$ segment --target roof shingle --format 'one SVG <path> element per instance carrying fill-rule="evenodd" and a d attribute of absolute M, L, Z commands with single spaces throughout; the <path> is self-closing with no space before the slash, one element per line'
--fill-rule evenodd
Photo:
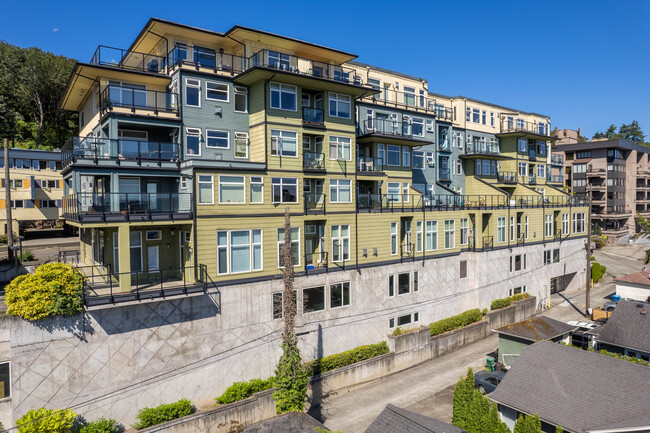
<path fill-rule="evenodd" d="M 637 301 L 619 301 L 607 323 L 602 326 L 599 334 L 596 340 L 600 343 L 604 343 L 650 353 L 650 304 Z"/>
<path fill-rule="evenodd" d="M 365 433 L 466 433 L 465 431 L 455 426 L 403 409 L 397 407 L 389 403 L 385 408 L 365 431 Z"/>

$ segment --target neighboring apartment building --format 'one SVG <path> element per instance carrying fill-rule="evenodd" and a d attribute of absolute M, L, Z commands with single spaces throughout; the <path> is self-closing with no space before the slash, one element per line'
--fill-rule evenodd
<path fill-rule="evenodd" d="M 590 193 L 592 201 L 592 219 L 608 237 L 610 242 L 615 242 L 625 235 L 630 235 L 636 232 L 635 216 L 638 213 L 646 217 L 650 216 L 650 167 L 648 159 L 650 148 L 620 139 L 613 140 L 598 140 L 589 142 L 555 146 L 552 147 L 552 158 L 563 158 L 564 183 L 565 187 L 575 193 L 583 194 Z"/>
<path fill-rule="evenodd" d="M 41 227 L 54 226 L 60 218 L 63 193 L 63 182 L 61 174 L 61 153 L 57 151 L 51 151 L 24 149 L 9 149 L 10 186 L 11 193 L 12 221 L 11 225 L 14 233 L 19 234 L 23 229 Z M 2 180 L 0 186 L 0 234 L 7 235 L 7 224 L 4 170 L 4 157 L 0 157 L 0 176 Z"/>
<path fill-rule="evenodd" d="M 579 130 L 565 129 L 559 130 L 556 126 L 552 132 L 552 136 L 556 139 L 554 145 L 572 144 L 580 142 L 581 132 L 581 128 L 577 129 Z"/>
<path fill-rule="evenodd" d="M 277 345 L 263 342 L 265 335 L 282 330 L 282 280 L 285 208 L 290 210 L 292 259 L 298 311 L 297 325 L 305 358 L 325 355 L 382 340 L 397 327 L 417 327 L 475 307 L 487 307 L 493 299 L 527 291 L 545 301 L 553 289 L 583 286 L 587 208 L 582 197 L 570 196 L 545 180 L 549 118 L 467 99 L 448 98 L 429 93 L 423 80 L 354 62 L 353 54 L 237 25 L 223 34 L 152 18 L 126 51 L 98 48 L 90 63 L 77 63 L 62 102 L 62 108 L 80 112 L 80 134 L 63 148 L 64 214 L 67 223 L 80 229 L 82 262 L 94 268 L 85 295 L 86 306 L 109 308 L 126 301 L 147 302 L 204 291 L 220 293 L 217 326 L 224 337 L 211 347 L 216 352 L 229 350 L 233 331 L 259 346 L 258 362 L 241 364 L 243 376 L 264 377 L 277 352 Z M 211 378 L 210 394 L 225 384 L 226 378 Z"/>

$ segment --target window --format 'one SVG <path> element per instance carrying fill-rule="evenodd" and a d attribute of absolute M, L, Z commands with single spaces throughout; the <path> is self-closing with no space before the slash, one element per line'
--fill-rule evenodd
<path fill-rule="evenodd" d="M 527 290 L 525 285 L 523 286 L 518 287 L 509 290 L 509 296 L 512 296 L 516 294 L 526 293 Z"/>
<path fill-rule="evenodd" d="M 543 178 L 545 177 L 545 166 L 544 164 L 540 164 L 538 165 L 537 166 L 537 176 Z"/>
<path fill-rule="evenodd" d="M 462 161 L 461 159 L 457 159 L 456 162 L 456 171 L 457 175 L 461 175 L 463 174 L 462 165 Z M 496 161 L 492 161 L 493 164 Z"/>
<path fill-rule="evenodd" d="M 340 262 L 350 260 L 350 234 L 349 225 L 334 225 L 331 227 L 332 249 L 332 262 Z"/>
<path fill-rule="evenodd" d="M 574 229 L 574 233 L 583 233 L 585 230 L 585 214 L 583 213 L 576 213 L 573 215 Z"/>
<path fill-rule="evenodd" d="M 469 227 L 469 222 L 468 218 L 461 218 L 460 223 L 460 244 L 463 245 L 467 245 L 468 243 Z"/>
<path fill-rule="evenodd" d="M 43 208 L 56 208 L 58 207 L 56 201 L 57 200 L 40 200 L 40 207 Z"/>
<path fill-rule="evenodd" d="M 351 141 L 349 137 L 330 136 L 330 159 L 335 160 L 342 160 L 351 161 Z"/>
<path fill-rule="evenodd" d="M 513 241 L 515 240 L 515 218 L 514 216 L 510 216 L 510 240 Z"/>
<path fill-rule="evenodd" d="M 484 109 L 482 112 L 482 124 L 485 125 L 487 124 L 487 113 Z"/>
<path fill-rule="evenodd" d="M 434 121 L 430 119 L 427 119 L 426 122 L 426 131 L 429 132 L 433 133 L 434 131 Z"/>
<path fill-rule="evenodd" d="M 490 124 L 493 128 L 495 125 L 495 116 L 494 112 L 491 112 L 490 115 Z"/>
<path fill-rule="evenodd" d="M 397 226 L 397 222 L 391 222 L 390 230 L 391 236 L 391 255 L 395 255 L 397 254 L 398 246 L 398 237 Z"/>
<path fill-rule="evenodd" d="M 229 88 L 228 84 L 206 81 L 206 100 L 213 100 L 225 102 L 229 102 Z"/>
<path fill-rule="evenodd" d="M 41 180 L 41 188 L 56 188 L 57 186 L 57 181 L 55 180 L 49 180 L 43 179 L 45 180 Z"/>
<path fill-rule="evenodd" d="M 429 220 L 430 221 L 426 221 L 426 251 L 433 251 L 438 249 L 437 226 L 437 221 L 433 221 Z"/>
<path fill-rule="evenodd" d="M 270 179 L 272 183 L 273 203 L 298 203 L 297 188 L 297 178 L 274 178 Z"/>
<path fill-rule="evenodd" d="M 413 274 L 413 292 L 417 292 L 419 289 L 419 273 L 418 271 L 414 271 Z"/>
<path fill-rule="evenodd" d="M 240 132 L 235 132 L 235 158 L 248 158 L 248 133 Z"/>
<path fill-rule="evenodd" d="M 404 100 L 404 104 L 412 106 L 414 106 L 416 101 L 415 94 L 415 88 L 408 87 L 404 87 L 404 91 L 403 96 Z"/>
<path fill-rule="evenodd" d="M 518 151 L 521 152 L 527 152 L 527 140 L 524 138 L 518 138 L 518 142 L 517 140 L 518 146 Z"/>
<path fill-rule="evenodd" d="M 188 187 L 188 178 L 185 176 L 181 176 L 180 181 L 180 189 L 182 190 L 186 190 Z"/>
<path fill-rule="evenodd" d="M 330 203 L 351 203 L 351 180 L 337 179 L 330 179 Z"/>
<path fill-rule="evenodd" d="M 186 128 L 186 147 L 187 155 L 195 155 L 199 156 L 201 153 L 200 142 L 201 134 L 201 130 L 197 128 Z"/>
<path fill-rule="evenodd" d="M 576 173 L 585 173 L 586 171 L 586 164 L 574 164 L 573 167 L 573 172 Z"/>
<path fill-rule="evenodd" d="M 332 117 L 337 117 L 341 118 L 350 119 L 351 115 L 351 100 L 350 96 L 334 93 L 329 93 L 329 115 Z"/>
<path fill-rule="evenodd" d="M 387 182 L 387 200 L 390 202 L 400 202 L 401 200 L 401 194 L 400 185 L 402 185 L 398 182 Z"/>
<path fill-rule="evenodd" d="M 159 230 L 154 230 L 150 231 L 146 231 L 146 240 L 149 241 L 158 241 L 162 239 L 162 232 Z"/>
<path fill-rule="evenodd" d="M 217 231 L 217 262 L 218 274 L 238 273 L 262 270 L 262 231 L 258 229 L 253 230 L 221 231 Z"/>
<path fill-rule="evenodd" d="M 131 272 L 142 272 L 142 245 L 141 232 L 130 232 L 129 237 L 130 250 L 131 268 Z"/>
<path fill-rule="evenodd" d="M 451 249 L 455 247 L 455 220 L 445 220 L 444 225 L 445 234 L 444 235 L 444 249 Z"/>
<path fill-rule="evenodd" d="M 263 178 L 260 176 L 250 176 L 250 203 L 263 203 Z"/>
<path fill-rule="evenodd" d="M 498 217 L 497 220 L 497 242 L 501 243 L 506 242 L 506 217 Z"/>
<path fill-rule="evenodd" d="M 216 148 L 229 149 L 229 132 L 227 131 L 210 130 L 206 130 L 206 147 L 212 147 Z"/>
<path fill-rule="evenodd" d="M 245 203 L 245 176 L 229 176 L 219 175 L 219 203 L 225 204 L 226 203 Z"/>
<path fill-rule="evenodd" d="M 10 362 L 2 362 L 0 365 L 0 399 L 8 398 L 11 397 L 10 378 Z"/>
<path fill-rule="evenodd" d="M 414 117 L 412 120 L 412 135 L 422 137 L 424 137 L 424 119 Z"/>
<path fill-rule="evenodd" d="M 185 102 L 187 106 L 196 107 L 201 107 L 201 100 L 200 95 L 201 91 L 200 80 L 187 78 L 185 81 L 186 85 L 185 90 Z"/>
<path fill-rule="evenodd" d="M 472 122 L 475 123 L 480 123 L 480 110 L 475 108 L 476 109 L 472 109 Z"/>
<path fill-rule="evenodd" d="M 271 108 L 292 111 L 297 111 L 297 89 L 295 86 L 276 83 L 270 83 L 270 93 L 271 99 L 270 104 Z"/>
<path fill-rule="evenodd" d="M 11 200 L 11 207 L 14 208 L 23 208 L 25 207 L 24 200 Z"/>
<path fill-rule="evenodd" d="M 544 265 L 547 265 L 552 263 L 552 259 L 551 257 L 552 251 L 550 250 L 544 250 Z"/>
<path fill-rule="evenodd" d="M 402 165 L 405 167 L 409 167 L 411 158 L 409 148 L 403 145 L 402 150 Z"/>
<path fill-rule="evenodd" d="M 388 286 L 388 296 L 390 297 L 394 296 L 395 293 L 394 288 L 395 280 L 395 276 L 393 275 L 389 275 Z"/>
<path fill-rule="evenodd" d="M 416 224 L 416 251 L 418 252 L 422 252 L 423 246 L 423 222 L 421 221 L 417 221 Z"/>
<path fill-rule="evenodd" d="M 552 237 L 553 235 L 553 226 L 552 215 L 548 214 L 546 215 L 545 216 L 545 236 L 548 237 Z"/>
<path fill-rule="evenodd" d="M 199 204 L 213 204 L 214 202 L 213 176 L 209 175 L 198 175 L 199 202 Z"/>
<path fill-rule="evenodd" d="M 291 228 L 291 254 L 293 266 L 300 266 L 300 228 Z M 277 229 L 278 240 L 277 244 L 278 248 L 278 268 L 284 268 L 284 257 L 283 253 L 284 241 L 284 228 Z"/>
<path fill-rule="evenodd" d="M 317 287 L 303 289 L 303 313 L 315 312 L 316 311 L 321 311 L 325 309 L 325 286 L 319 286 Z"/>
<path fill-rule="evenodd" d="M 518 162 L 518 173 L 520 176 L 524 176 L 524 177 L 528 175 L 528 164 L 524 162 L 525 163 L 520 162 L 519 164 Z"/>
<path fill-rule="evenodd" d="M 56 171 L 56 161 L 49 161 L 49 170 L 54 171 Z"/>
<path fill-rule="evenodd" d="M 569 218 L 569 214 L 567 213 L 563 214 L 562 215 L 562 235 L 568 235 L 569 233 L 570 227 Z"/>
<path fill-rule="evenodd" d="M 560 250 L 559 248 L 557 249 L 553 249 L 553 263 L 559 263 L 560 259 Z"/>
<path fill-rule="evenodd" d="M 404 203 L 408 203 L 410 200 L 410 192 L 409 183 L 405 182 L 403 183 L 402 184 L 402 196 Z"/>
<path fill-rule="evenodd" d="M 394 145 L 388 145 L 386 146 L 387 152 L 387 165 L 392 166 L 400 166 L 400 146 Z"/>
<path fill-rule="evenodd" d="M 527 214 L 525 217 L 525 239 L 528 239 L 529 237 L 529 232 L 528 227 L 529 229 L 529 217 Z"/>
<path fill-rule="evenodd" d="M 410 294 L 410 273 L 400 273 L 402 274 L 398 274 L 398 295 Z"/>
<path fill-rule="evenodd" d="M 293 157 L 297 157 L 297 132 L 278 130 L 271 130 L 271 155 L 276 155 Z"/>
<path fill-rule="evenodd" d="M 234 86 L 234 112 L 240 112 L 247 113 L 247 103 L 248 91 L 246 87 Z"/>
<path fill-rule="evenodd" d="M 350 282 L 346 282 L 342 283 L 330 284 L 329 288 L 330 292 L 330 308 L 335 308 L 350 305 Z"/>
<path fill-rule="evenodd" d="M 414 150 L 412 153 L 412 158 L 413 162 L 412 164 L 414 169 L 424 169 L 424 157 L 425 153 L 422 151 L 418 151 Z"/>
<path fill-rule="evenodd" d="M 381 81 L 377 79 L 369 78 L 367 80 L 367 84 L 375 90 L 381 92 Z M 381 98 L 381 93 L 372 97 L 375 99 Z"/>
<path fill-rule="evenodd" d="M 467 260 L 463 260 L 461 261 L 460 262 L 460 269 L 459 276 L 461 279 L 467 277 Z"/>
<path fill-rule="evenodd" d="M 278 319 L 283 318 L 283 292 L 272 293 L 272 309 L 273 319 Z M 292 296 L 294 305 L 297 307 L 296 299 L 297 297 L 297 291 L 293 290 Z"/>

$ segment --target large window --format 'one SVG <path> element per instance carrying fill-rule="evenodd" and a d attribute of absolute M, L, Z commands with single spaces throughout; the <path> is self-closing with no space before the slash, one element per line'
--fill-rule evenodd
<path fill-rule="evenodd" d="M 394 145 L 388 145 L 386 146 L 387 154 L 387 165 L 392 166 L 399 166 L 400 164 L 400 146 Z"/>
<path fill-rule="evenodd" d="M 213 175 L 198 175 L 199 204 L 213 204 L 214 200 Z"/>
<path fill-rule="evenodd" d="M 350 96 L 334 93 L 329 93 L 329 115 L 332 117 L 337 117 L 341 118 L 350 119 L 351 115 L 351 100 Z"/>
<path fill-rule="evenodd" d="M 412 120 L 412 133 L 414 136 L 418 136 L 422 137 L 425 135 L 424 132 L 424 119 L 414 117 Z"/>
<path fill-rule="evenodd" d="M 553 235 L 553 224 L 552 215 L 548 214 L 546 215 L 545 216 L 545 236 L 548 237 L 552 237 Z"/>
<path fill-rule="evenodd" d="M 466 245 L 470 242 L 468 240 L 469 238 L 469 219 L 467 218 L 461 218 L 460 223 L 460 244 L 462 245 Z"/>
<path fill-rule="evenodd" d="M 250 176 L 250 203 L 263 203 L 263 178 L 260 176 Z"/>
<path fill-rule="evenodd" d="M 225 149 L 229 148 L 229 131 L 210 130 L 206 130 L 206 147 L 212 147 Z"/>
<path fill-rule="evenodd" d="M 527 152 L 527 140 L 524 138 L 518 138 L 518 142 L 517 140 L 518 146 L 518 151 L 521 152 Z"/>
<path fill-rule="evenodd" d="M 425 153 L 422 151 L 418 151 L 414 150 L 412 153 L 412 157 L 413 161 L 412 168 L 417 169 L 424 169 L 424 157 Z"/>
<path fill-rule="evenodd" d="M 519 175 L 524 177 L 528 175 L 528 164 L 524 162 L 525 163 L 520 162 L 519 164 L 518 162 L 518 173 Z"/>
<path fill-rule="evenodd" d="M 455 220 L 445 220 L 444 225 L 445 232 L 444 241 L 444 249 L 451 249 L 455 248 Z"/>
<path fill-rule="evenodd" d="M 506 217 L 498 217 L 497 220 L 497 242 L 501 243 L 506 241 Z"/>
<path fill-rule="evenodd" d="M 563 215 L 562 213 L 562 235 L 568 235 L 570 230 L 569 214 L 568 213 L 564 213 Z"/>
<path fill-rule="evenodd" d="M 271 99 L 270 104 L 271 108 L 293 111 L 297 111 L 297 90 L 296 86 L 274 83 L 270 83 L 270 92 Z"/>
<path fill-rule="evenodd" d="M 402 273 L 398 274 L 398 295 L 408 294 L 411 292 L 410 283 L 410 273 L 406 272 L 408 273 Z"/>
<path fill-rule="evenodd" d="M 298 203 L 298 198 L 297 190 L 298 188 L 298 182 L 297 178 L 277 178 L 273 177 L 271 180 L 272 184 L 273 203 Z"/>
<path fill-rule="evenodd" d="M 275 155 L 297 157 L 297 132 L 278 130 L 271 130 L 271 155 Z"/>
<path fill-rule="evenodd" d="M 398 182 L 387 182 L 387 201 L 392 202 L 400 202 L 401 200 L 401 184 Z"/>
<path fill-rule="evenodd" d="M 541 164 L 537 166 L 537 177 L 543 178 L 546 177 L 545 170 L 545 165 L 543 164 Z"/>
<path fill-rule="evenodd" d="M 344 282 L 342 283 L 330 284 L 329 288 L 330 292 L 330 308 L 335 308 L 350 305 L 350 282 Z"/>
<path fill-rule="evenodd" d="M 433 251 L 438 249 L 437 226 L 437 221 L 433 221 L 429 220 L 430 221 L 426 221 L 426 251 Z"/>
<path fill-rule="evenodd" d="M 206 100 L 212 100 L 224 102 L 229 102 L 229 88 L 228 84 L 206 81 Z"/>
<path fill-rule="evenodd" d="M 351 203 L 351 180 L 347 179 L 330 179 L 330 202 L 335 203 Z"/>
<path fill-rule="evenodd" d="M 243 230 L 221 231 L 217 231 L 217 260 L 218 274 L 230 274 L 262 270 L 262 231 L 257 229 L 252 230 Z"/>
<path fill-rule="evenodd" d="M 0 399 L 8 398 L 11 397 L 10 378 L 10 362 L 2 362 L 0 365 Z"/>
<path fill-rule="evenodd" d="M 398 246 L 398 230 L 397 223 L 395 222 L 391 222 L 390 230 L 391 236 L 390 240 L 391 244 L 391 255 L 395 255 L 397 254 Z"/>
<path fill-rule="evenodd" d="M 278 319 L 283 318 L 283 307 L 284 309 L 283 300 L 283 292 L 272 293 L 272 309 L 273 319 Z M 297 295 L 297 291 L 293 289 L 292 298 L 293 303 L 297 306 L 297 301 L 296 303 Z"/>
<path fill-rule="evenodd" d="M 248 91 L 246 87 L 234 86 L 234 112 L 247 112 L 247 105 Z"/>
<path fill-rule="evenodd" d="M 300 258 L 300 228 L 291 228 L 291 254 L 293 266 L 299 266 L 301 261 Z M 284 245 L 284 228 L 277 229 L 277 236 L 278 240 L 277 244 L 278 258 L 278 267 L 283 269 L 284 265 L 284 255 L 283 251 Z"/>
<path fill-rule="evenodd" d="M 201 153 L 200 141 L 201 137 L 201 130 L 197 128 L 186 128 L 186 149 L 187 155 L 194 155 L 199 156 Z"/>
<path fill-rule="evenodd" d="M 187 78 L 185 81 L 185 102 L 187 106 L 196 107 L 201 107 L 201 99 L 200 95 L 201 91 L 200 80 Z"/>
<path fill-rule="evenodd" d="M 349 225 L 334 225 L 331 227 L 332 249 L 332 261 L 337 262 L 348 261 L 350 258 L 350 232 Z"/>
<path fill-rule="evenodd" d="M 245 176 L 229 176 L 219 175 L 219 203 L 245 203 Z"/>
<path fill-rule="evenodd" d="M 574 233 L 583 233 L 585 230 L 585 214 L 583 213 L 575 213 L 573 216 L 574 229 Z"/>
<path fill-rule="evenodd" d="M 351 141 L 349 137 L 330 136 L 330 159 L 335 160 L 344 160 L 348 161 L 351 160 Z"/>
<path fill-rule="evenodd" d="M 317 311 L 321 311 L 325 309 L 325 286 L 320 286 L 316 287 L 303 289 L 303 313 L 307 313 Z"/>

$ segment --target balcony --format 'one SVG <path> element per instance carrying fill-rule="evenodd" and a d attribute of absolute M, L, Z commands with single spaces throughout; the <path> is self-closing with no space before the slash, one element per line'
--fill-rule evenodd
<path fill-rule="evenodd" d="M 153 112 L 154 115 L 170 115 L 173 117 L 179 117 L 178 102 L 178 94 L 171 92 L 167 92 L 148 90 L 141 88 L 112 85 L 107 85 L 100 94 L 100 111 L 103 113 L 117 109 L 125 109 L 133 113 L 146 112 L 146 113 Z"/>
<path fill-rule="evenodd" d="M 531 185 L 537 185 L 537 179 L 535 175 L 529 175 L 528 178 L 528 184 Z"/>
<path fill-rule="evenodd" d="M 362 174 L 383 174 L 383 166 L 384 168 L 383 160 L 379 158 L 367 157 L 357 157 L 357 173 Z"/>
<path fill-rule="evenodd" d="M 415 256 L 415 245 L 412 243 L 404 243 L 400 245 L 400 256 L 402 259 L 407 258 L 414 258 Z"/>
<path fill-rule="evenodd" d="M 548 176 L 547 174 L 547 181 L 548 183 L 561 184 L 563 183 L 563 175 L 553 175 L 549 174 Z"/>
<path fill-rule="evenodd" d="M 535 161 L 537 157 L 537 153 L 535 149 L 530 149 L 529 148 L 528 153 L 529 160 L 534 161 Z"/>
<path fill-rule="evenodd" d="M 115 165 L 145 167 L 157 167 L 178 168 L 180 161 L 180 145 L 175 143 L 131 140 L 127 139 L 117 139 L 99 138 L 90 136 L 81 138 L 73 137 L 61 148 L 62 160 L 62 167 L 65 168 L 75 163 L 101 165 Z"/>
<path fill-rule="evenodd" d="M 423 205 L 422 200 L 422 195 L 406 194 L 357 194 L 357 210 L 363 210 L 370 211 L 374 210 L 383 212 L 402 211 L 409 210 L 407 211 L 421 210 Z"/>
<path fill-rule="evenodd" d="M 324 128 L 324 110 L 315 108 L 307 107 L 302 107 L 302 111 L 303 127 Z"/>
<path fill-rule="evenodd" d="M 304 193 L 304 210 L 305 214 L 326 214 L 326 195 L 321 193 Z"/>
<path fill-rule="evenodd" d="M 450 169 L 447 168 L 443 169 L 444 168 L 439 168 L 438 173 L 438 180 L 440 181 L 447 182 L 451 181 L 451 176 Z"/>
<path fill-rule="evenodd" d="M 498 182 L 503 183 L 513 184 L 517 183 L 517 173 L 513 172 L 498 172 L 497 174 L 497 178 Z"/>
<path fill-rule="evenodd" d="M 526 133 L 544 137 L 548 137 L 548 126 L 543 123 L 539 123 L 520 121 L 511 120 L 507 119 L 503 119 L 501 123 L 501 134 L 518 133 Z"/>
<path fill-rule="evenodd" d="M 91 59 L 90 64 L 101 66 L 109 66 L 134 71 L 154 73 L 159 73 L 163 72 L 165 64 L 165 58 L 161 56 L 136 52 L 107 46 L 99 45 Z"/>
<path fill-rule="evenodd" d="M 303 152 L 303 169 L 307 171 L 325 171 L 325 154 L 321 153 Z"/>
<path fill-rule="evenodd" d="M 451 151 L 451 144 L 449 139 L 447 138 L 442 138 L 438 140 L 438 150 L 441 152 L 445 152 L 450 153 Z"/>
<path fill-rule="evenodd" d="M 305 270 L 307 274 L 309 271 L 320 270 L 328 271 L 328 251 L 319 251 L 321 252 L 306 253 L 304 257 L 305 259 Z"/>
<path fill-rule="evenodd" d="M 106 193 L 102 194 L 88 193 L 74 193 L 63 198 L 63 215 L 65 219 L 81 223 L 137 221 L 158 221 L 191 220 L 193 215 L 193 193 Z"/>
<path fill-rule="evenodd" d="M 586 171 L 588 177 L 606 177 L 606 170 L 603 168 L 596 168 L 589 164 Z"/>
<path fill-rule="evenodd" d="M 223 49 L 217 51 L 200 47 L 175 46 L 167 55 L 170 72 L 174 69 L 180 67 L 190 67 L 197 70 L 208 69 L 215 73 L 222 72 L 233 75 L 243 72 L 247 69 L 247 59 L 244 57 L 224 52 Z"/>
<path fill-rule="evenodd" d="M 374 87 L 378 94 L 362 97 L 361 101 L 383 106 L 399 108 L 433 115 L 440 121 L 452 122 L 453 116 L 453 110 L 439 103 L 437 103 L 435 99 L 419 94 L 420 88 L 415 92 L 404 92 L 388 89 L 382 89 L 378 87 Z"/>
<path fill-rule="evenodd" d="M 553 154 L 551 156 L 551 165 L 553 165 L 562 166 L 564 163 L 564 157 L 563 155 Z"/>
<path fill-rule="evenodd" d="M 496 156 L 500 156 L 500 150 L 499 145 L 494 143 L 480 142 L 472 142 L 465 145 L 465 151 L 467 155 L 475 154 L 477 155 Z"/>
<path fill-rule="evenodd" d="M 403 121 L 397 121 L 386 119 L 366 119 L 360 126 L 360 138 L 367 137 L 374 137 L 386 139 L 390 142 L 394 141 L 405 145 L 404 140 L 414 141 L 417 145 L 428 144 L 432 142 L 425 139 L 424 125 L 415 125 L 411 123 Z M 391 141 L 389 139 L 396 139 Z"/>

